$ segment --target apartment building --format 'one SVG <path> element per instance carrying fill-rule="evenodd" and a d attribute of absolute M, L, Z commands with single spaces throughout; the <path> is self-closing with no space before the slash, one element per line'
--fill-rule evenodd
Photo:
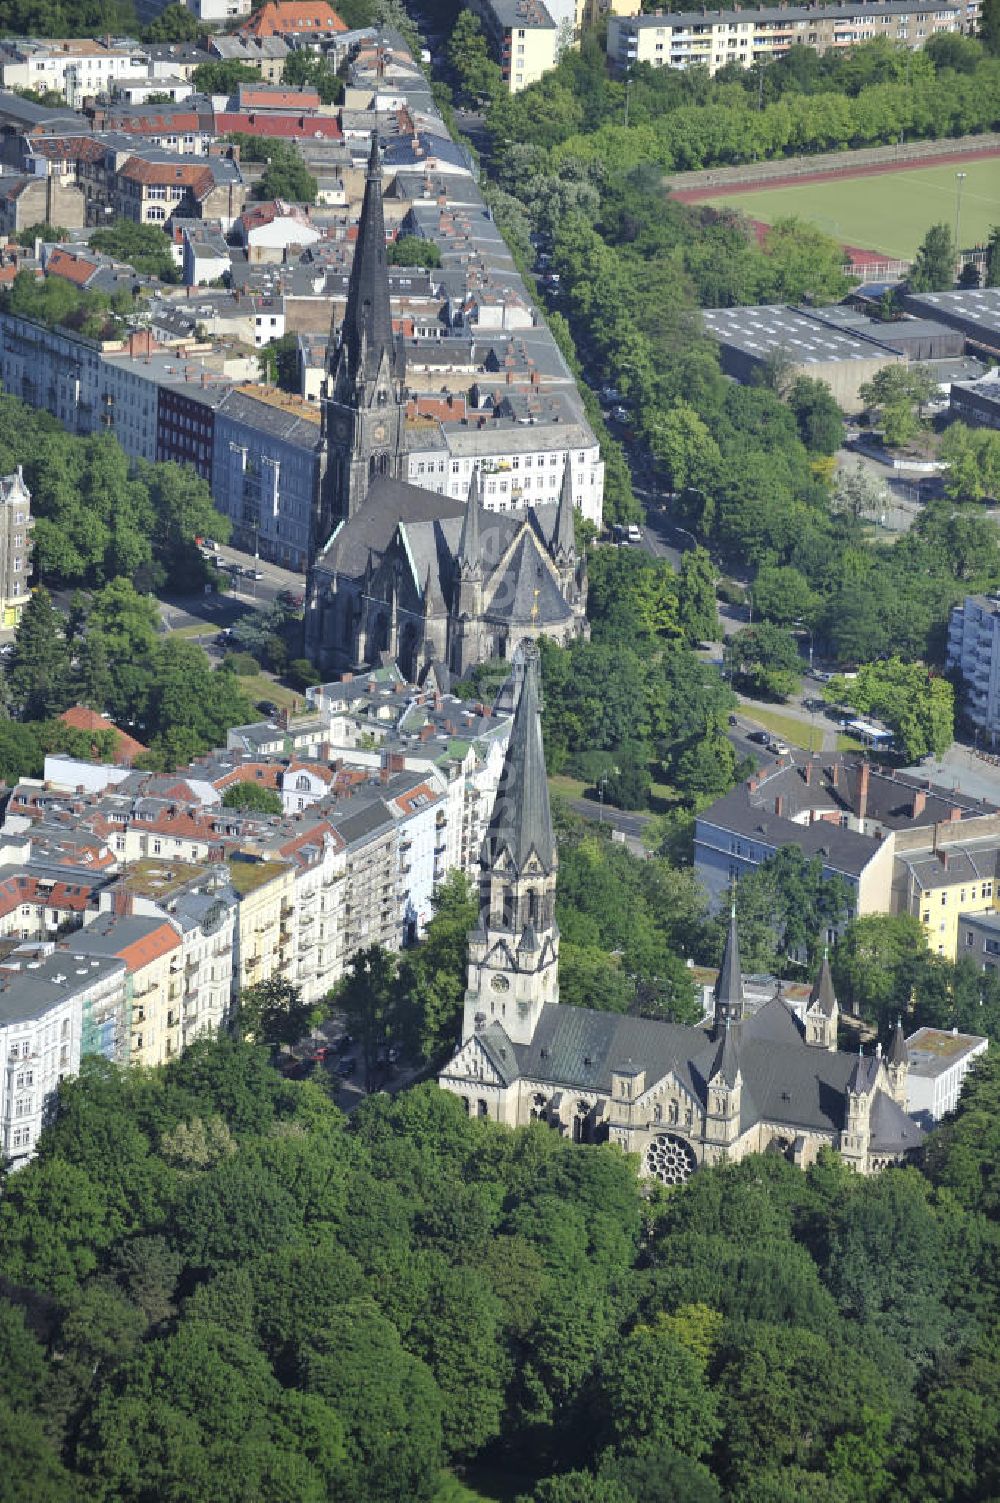
<path fill-rule="evenodd" d="M 231 520 L 235 545 L 289 568 L 305 571 L 311 558 L 320 473 L 321 444 L 320 413 L 304 401 L 275 389 L 243 387 L 226 394 L 214 408 L 211 489 L 216 507 Z"/>
<path fill-rule="evenodd" d="M 607 54 L 614 67 L 623 72 L 641 63 L 683 69 L 695 66 L 705 66 L 712 75 L 731 62 L 746 67 L 780 56 L 796 45 L 806 45 L 820 52 L 838 50 L 880 38 L 918 49 L 934 34 L 972 29 L 966 6 L 941 0 L 913 7 L 908 0 L 872 0 L 871 4 L 783 6 L 712 11 L 666 12 L 627 16 L 612 15 L 608 21 Z"/>
<path fill-rule="evenodd" d="M 179 935 L 183 968 L 183 991 L 179 999 L 181 1006 L 180 1035 L 182 1048 L 203 1034 L 217 1032 L 231 1023 L 235 990 L 233 964 L 238 898 L 229 881 L 228 869 L 223 862 L 204 865 L 151 858 L 133 863 L 95 894 L 96 905 L 102 914 L 126 911 L 138 917 L 170 923 Z"/>
<path fill-rule="evenodd" d="M 408 425 L 405 478 L 418 487 L 463 501 L 467 498 L 473 473 L 478 474 L 481 503 L 488 511 L 515 512 L 544 502 L 558 502 L 567 461 L 570 467 L 573 505 L 599 529 L 603 526 L 604 465 L 599 446 L 587 424 L 577 420 L 571 404 L 563 396 L 540 397 L 532 392 L 530 396 L 510 395 L 502 398 L 488 416 L 472 414 L 463 420 L 419 418 Z"/>
<path fill-rule="evenodd" d="M 16 628 L 24 607 L 30 599 L 29 580 L 31 566 L 32 534 L 31 494 L 24 482 L 20 465 L 13 474 L 0 478 L 0 624 L 5 629 Z"/>
<path fill-rule="evenodd" d="M 53 92 L 62 94 L 70 108 L 77 108 L 85 98 L 107 92 L 115 79 L 147 71 L 146 53 L 138 42 L 128 38 L 92 38 L 46 39 L 20 38 L 3 42 L 0 46 L 0 82 L 7 88 L 29 89 L 40 93 Z"/>
<path fill-rule="evenodd" d="M 156 1067 L 180 1053 L 183 1043 L 184 962 L 180 936 L 174 925 L 163 916 L 150 917 L 112 911 L 97 915 L 72 937 L 73 954 L 119 960 L 125 965 L 125 996 L 130 1019 L 128 1058 L 130 1063 Z"/>
<path fill-rule="evenodd" d="M 283 861 L 254 859 L 235 854 L 228 861 L 230 883 L 239 900 L 235 942 L 234 972 L 237 990 L 274 979 L 295 981 L 296 937 L 296 916 L 294 871 L 292 865 Z"/>
<path fill-rule="evenodd" d="M 795 751 L 782 756 L 697 814 L 695 830 L 695 869 L 701 883 L 716 903 L 744 873 L 757 867 L 782 846 L 795 845 L 809 858 L 820 857 L 825 875 L 842 877 L 854 892 L 854 914 L 914 911 L 914 893 L 924 894 L 925 871 L 907 874 L 904 857 L 914 864 L 943 849 L 996 847 L 1000 841 L 1000 811 L 994 806 L 917 778 L 875 767 L 854 753 L 826 753 L 821 759 Z M 934 923 L 935 946 L 954 945 L 951 929 L 940 936 Z M 977 904 L 982 897 L 982 876 L 977 879 Z"/>
<path fill-rule="evenodd" d="M 511 93 L 519 92 L 536 81 L 558 62 L 560 35 L 558 24 L 542 0 L 475 0 L 471 7 L 479 16 L 485 33 Z"/>
<path fill-rule="evenodd" d="M 100 1024 L 105 1015 L 120 1019 L 124 1005 L 124 966 L 120 961 L 27 950 L 18 950 L 0 963 L 0 1153 L 15 1169 L 32 1157 L 60 1081 L 78 1072 L 82 1053 L 94 1052 L 89 1046 L 103 1041 Z M 111 1029 L 112 1058 L 123 1058 L 117 1051 L 118 1033 Z"/>
<path fill-rule="evenodd" d="M 947 651 L 947 667 L 960 671 L 964 684 L 963 711 L 981 735 L 983 742 L 995 746 L 1000 730 L 1000 591 L 989 595 L 966 596 L 962 604 L 953 607 L 949 621 Z"/>

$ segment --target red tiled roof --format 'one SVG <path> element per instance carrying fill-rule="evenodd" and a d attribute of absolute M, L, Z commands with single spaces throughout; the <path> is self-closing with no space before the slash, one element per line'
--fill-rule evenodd
<path fill-rule="evenodd" d="M 250 133 L 264 137 L 281 138 L 339 140 L 342 136 L 340 125 L 334 117 L 304 114 L 284 114 L 268 111 L 226 111 L 215 114 L 215 128 L 217 133 L 237 132 Z"/>
<path fill-rule="evenodd" d="M 153 163 L 138 157 L 130 157 L 120 170 L 120 176 L 144 185 L 180 184 L 191 190 L 195 197 L 204 197 L 214 187 L 214 177 L 209 167 L 181 161 L 174 163 Z"/>
<path fill-rule="evenodd" d="M 288 34 L 317 35 L 348 31 L 346 24 L 325 0 L 268 0 L 240 29 L 243 36 L 263 37 Z"/>
<path fill-rule="evenodd" d="M 166 115 L 159 113 L 142 113 L 131 115 L 115 115 L 110 124 L 114 129 L 133 134 L 152 134 L 166 131 L 173 133 L 181 131 L 193 133 L 199 131 L 199 116 L 194 112 L 187 111 Z"/>
<path fill-rule="evenodd" d="M 131 760 L 135 757 L 146 752 L 148 748 L 133 737 L 123 731 L 106 718 L 93 710 L 84 706 L 77 705 L 70 708 L 59 717 L 64 723 L 75 729 L 92 732 L 112 730 L 115 734 L 115 756 L 120 761 Z"/>
<path fill-rule="evenodd" d="M 280 764 L 263 762 L 257 763 L 252 762 L 241 764 L 214 781 L 213 786 L 218 790 L 226 789 L 236 783 L 247 782 L 274 789 L 278 787 L 279 777 L 283 769 Z"/>
<path fill-rule="evenodd" d="M 238 105 L 240 109 L 289 109 L 305 112 L 318 109 L 321 103 L 318 90 L 306 88 L 280 88 L 240 84 L 238 92 Z"/>
<path fill-rule="evenodd" d="M 81 288 L 85 286 L 98 269 L 93 261 L 86 260 L 59 248 L 52 252 L 46 264 L 46 273 L 66 280 Z"/>
<path fill-rule="evenodd" d="M 104 156 L 106 148 L 102 143 L 86 136 L 73 136 L 69 137 L 46 137 L 32 139 L 32 152 L 52 160 L 97 161 Z"/>
<path fill-rule="evenodd" d="M 171 925 L 164 923 L 145 937 L 124 946 L 116 952 L 119 958 L 123 960 L 130 971 L 139 970 L 179 947 L 181 943 L 180 938 Z"/>

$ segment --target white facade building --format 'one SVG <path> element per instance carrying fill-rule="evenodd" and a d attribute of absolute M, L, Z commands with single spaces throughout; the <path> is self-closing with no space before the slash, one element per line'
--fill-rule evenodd
<path fill-rule="evenodd" d="M 970 596 L 952 609 L 948 630 L 947 667 L 960 669 L 965 685 L 964 709 L 968 717 L 993 744 L 1000 733 L 1000 592 L 991 596 L 981 595 Z"/>
<path fill-rule="evenodd" d="M 564 425 L 525 425 L 493 421 L 483 428 L 447 423 L 439 424 L 435 444 L 410 448 L 406 458 L 406 479 L 412 484 L 460 500 L 467 499 L 473 470 L 479 475 L 479 494 L 484 508 L 501 512 L 526 510 L 529 506 L 558 501 L 567 457 L 571 465 L 574 506 L 600 530 L 603 524 L 604 465 L 598 444 L 591 433 Z"/>
<path fill-rule="evenodd" d="M 0 81 L 5 87 L 29 89 L 42 93 L 51 91 L 62 94 L 70 107 L 77 108 L 85 98 L 107 92 L 114 80 L 130 75 L 145 74 L 148 66 L 147 59 L 140 45 L 128 38 L 109 38 L 99 39 L 73 38 L 69 39 L 19 39 L 4 43 L 0 51 Z"/>
<path fill-rule="evenodd" d="M 921 1027 L 907 1039 L 909 1066 L 907 1086 L 907 1111 L 927 1128 L 957 1107 L 963 1083 L 976 1058 L 988 1050 L 988 1038 L 925 1027 Z"/>
<path fill-rule="evenodd" d="M 99 1052 L 123 1060 L 125 1042 L 121 1025 L 124 1006 L 125 968 L 123 961 L 77 956 L 45 946 L 15 951 L 0 967 L 0 1152 L 16 1168 L 32 1157 L 60 1081 L 78 1072 L 82 1053 Z"/>

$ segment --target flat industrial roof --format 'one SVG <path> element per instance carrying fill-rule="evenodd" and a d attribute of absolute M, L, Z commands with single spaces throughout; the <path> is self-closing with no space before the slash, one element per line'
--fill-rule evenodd
<path fill-rule="evenodd" d="M 897 353 L 869 336 L 835 327 L 820 316 L 813 317 L 806 311 L 782 305 L 765 305 L 702 311 L 705 331 L 720 342 L 762 359 L 780 349 L 798 364 L 845 362 L 856 360 L 897 359 Z"/>

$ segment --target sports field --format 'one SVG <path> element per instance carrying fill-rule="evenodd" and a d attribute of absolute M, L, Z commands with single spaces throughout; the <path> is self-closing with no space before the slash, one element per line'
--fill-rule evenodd
<path fill-rule="evenodd" d="M 954 163 L 847 178 L 809 181 L 801 184 L 709 196 L 698 200 L 718 206 L 726 205 L 766 224 L 791 215 L 811 222 L 846 245 L 883 252 L 891 258 L 911 259 L 930 225 L 944 222 L 955 232 L 958 171 L 967 173 L 962 185 L 960 237 L 964 250 L 984 242 L 992 225 L 1000 222 L 1000 157 L 972 159 L 963 165 Z"/>

